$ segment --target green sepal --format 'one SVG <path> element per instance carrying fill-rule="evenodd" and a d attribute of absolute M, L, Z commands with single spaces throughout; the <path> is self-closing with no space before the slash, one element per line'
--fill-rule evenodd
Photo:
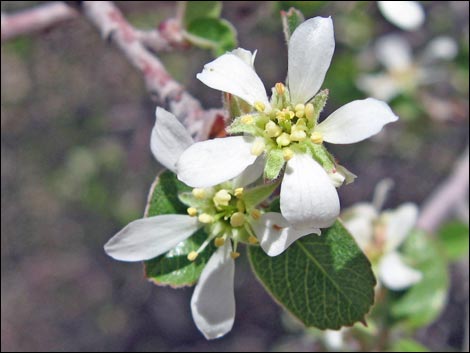
<path fill-rule="evenodd" d="M 283 167 L 285 162 L 282 150 L 278 149 L 273 149 L 267 153 L 266 163 L 265 165 L 264 174 L 267 179 L 272 180 L 276 179 L 279 175 Z"/>

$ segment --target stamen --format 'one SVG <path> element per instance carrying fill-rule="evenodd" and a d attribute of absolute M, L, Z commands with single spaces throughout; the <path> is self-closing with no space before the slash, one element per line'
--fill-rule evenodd
<path fill-rule="evenodd" d="M 250 235 L 248 239 L 248 242 L 253 245 L 258 244 L 259 242 L 257 238 L 252 235 Z"/>
<path fill-rule="evenodd" d="M 237 187 L 234 191 L 234 196 L 238 198 L 240 198 L 243 194 L 244 188 L 242 187 L 238 188 Z"/>
<path fill-rule="evenodd" d="M 214 244 L 216 247 L 220 247 L 224 245 L 225 243 L 225 239 L 222 237 L 217 237 L 219 238 L 215 238 L 214 243 Z"/>
<path fill-rule="evenodd" d="M 260 155 L 264 152 L 265 148 L 265 144 L 263 140 L 259 139 L 257 139 L 253 144 L 251 150 L 251 154 L 255 156 L 259 156 Z"/>
<path fill-rule="evenodd" d="M 317 132 L 313 132 L 310 138 L 313 143 L 318 144 L 322 144 L 323 142 L 323 137 L 321 133 Z"/>
<path fill-rule="evenodd" d="M 200 215 L 199 216 L 198 218 L 199 222 L 206 224 L 212 223 L 214 221 L 214 217 L 206 213 L 204 213 Z"/>
<path fill-rule="evenodd" d="M 285 161 L 287 161 L 293 158 L 294 154 L 294 152 L 289 148 L 284 148 L 283 151 L 283 157 Z"/>
<path fill-rule="evenodd" d="M 230 219 L 230 223 L 232 227 L 241 227 L 245 222 L 245 217 L 244 213 L 238 212 L 237 212 L 233 214 Z"/>
<path fill-rule="evenodd" d="M 197 209 L 193 207 L 189 207 L 187 210 L 188 215 L 192 217 L 196 216 L 198 212 L 197 213 Z"/>
<path fill-rule="evenodd" d="M 191 251 L 187 256 L 187 259 L 192 262 L 193 261 L 195 261 L 199 254 L 195 251 Z"/>
<path fill-rule="evenodd" d="M 275 84 L 275 89 L 277 94 L 279 95 L 283 95 L 285 92 L 285 87 L 283 83 L 282 83 L 279 82 Z"/>
<path fill-rule="evenodd" d="M 278 126 L 275 122 L 271 121 L 270 121 L 266 124 L 265 128 L 265 132 L 268 137 L 278 137 L 282 132 L 282 128 Z"/>
<path fill-rule="evenodd" d="M 223 189 L 217 192 L 213 198 L 214 205 L 217 207 L 224 206 L 228 206 L 229 202 L 231 199 L 231 195 L 229 194 L 227 190 Z"/>
<path fill-rule="evenodd" d="M 314 107 L 312 103 L 308 103 L 305 107 L 305 116 L 310 122 L 313 119 L 314 115 Z"/>
<path fill-rule="evenodd" d="M 256 220 L 260 219 L 261 215 L 261 212 L 257 209 L 253 209 L 251 212 L 251 217 L 255 220 Z"/>
<path fill-rule="evenodd" d="M 301 141 L 305 140 L 307 136 L 305 132 L 306 131 L 300 130 L 293 130 L 290 136 L 290 139 L 293 141 Z"/>
<path fill-rule="evenodd" d="M 204 199 L 206 196 L 206 190 L 203 188 L 194 188 L 192 191 L 193 196 L 198 199 Z"/>
<path fill-rule="evenodd" d="M 240 212 L 244 213 L 246 209 L 245 207 L 245 203 L 241 200 L 238 200 L 236 204 L 237 210 Z"/>
<path fill-rule="evenodd" d="M 249 115 L 245 115 L 241 117 L 240 121 L 244 124 L 248 125 L 253 124 L 254 121 L 253 116 L 248 114 Z"/>
<path fill-rule="evenodd" d="M 264 112 L 264 111 L 266 107 L 264 103 L 259 101 L 258 101 L 254 103 L 254 108 L 259 112 Z"/>
<path fill-rule="evenodd" d="M 283 146 L 287 146 L 291 143 L 291 139 L 288 133 L 283 133 L 278 137 L 277 137 L 276 141 L 278 145 Z"/>
<path fill-rule="evenodd" d="M 230 255 L 233 260 L 237 259 L 240 255 L 240 253 L 235 251 L 232 251 L 230 254 Z"/>
<path fill-rule="evenodd" d="M 305 106 L 302 104 L 297 104 L 295 107 L 295 116 L 299 117 L 297 118 L 302 118 L 304 116 Z"/>

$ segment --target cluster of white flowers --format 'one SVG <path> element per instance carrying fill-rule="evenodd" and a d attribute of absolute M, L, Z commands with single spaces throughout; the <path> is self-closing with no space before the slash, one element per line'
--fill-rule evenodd
<path fill-rule="evenodd" d="M 217 248 L 202 271 L 191 301 L 192 315 L 197 326 L 208 339 L 220 337 L 231 330 L 235 314 L 235 303 L 233 289 L 234 261 L 239 255 L 237 248 L 239 243 L 259 244 L 269 256 L 277 256 L 287 249 L 289 245 L 301 237 L 312 233 L 321 234 L 321 229 L 331 226 L 339 215 L 340 205 L 336 187 L 355 177 L 344 168 L 337 164 L 325 148 L 323 142 L 342 144 L 358 142 L 379 132 L 384 125 L 398 119 L 384 102 L 372 99 L 351 102 L 340 108 L 323 121 L 318 123 L 318 117 L 326 99 L 324 92 L 318 93 L 331 61 L 335 45 L 332 19 L 317 17 L 300 24 L 291 37 L 288 46 L 288 76 L 286 84 L 278 83 L 272 90 L 272 98 L 268 99 L 265 89 L 253 66 L 255 55 L 241 48 L 223 55 L 207 65 L 197 77 L 207 85 L 236 97 L 244 106 L 243 113 L 235 118 L 228 130 L 230 134 L 240 133 L 244 134 L 195 143 L 175 116 L 161 108 L 157 108 L 155 126 L 152 132 L 151 148 L 157 160 L 177 175 L 178 179 L 194 189 L 190 192 L 179 195 L 181 202 L 187 205 L 187 215 L 161 215 L 140 219 L 131 223 L 113 237 L 105 246 L 106 252 L 115 259 L 126 261 L 140 261 L 154 258 L 167 252 L 203 227 L 209 236 L 199 249 L 189 254 L 188 259 L 192 261 L 213 241 Z M 270 196 L 280 183 L 280 213 L 266 212 L 258 205 Z M 257 186 L 263 175 L 269 182 Z"/>

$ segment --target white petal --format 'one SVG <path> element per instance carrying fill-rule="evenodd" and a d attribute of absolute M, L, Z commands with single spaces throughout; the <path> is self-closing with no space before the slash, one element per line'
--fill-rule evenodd
<path fill-rule="evenodd" d="M 315 130 L 323 135 L 324 141 L 337 144 L 346 144 L 358 142 L 368 138 L 376 134 L 382 130 L 383 126 L 391 122 L 398 120 L 398 118 L 386 103 L 373 98 L 369 98 L 364 100 L 356 100 L 341 107 L 330 115 L 330 116 L 318 125 Z"/>
<path fill-rule="evenodd" d="M 395 250 L 399 247 L 410 233 L 416 223 L 418 215 L 418 209 L 416 205 L 411 203 L 405 203 L 394 211 L 390 211 L 383 214 L 386 219 L 386 252 Z"/>
<path fill-rule="evenodd" d="M 265 87 L 253 68 L 237 55 L 231 53 L 227 53 L 219 57 L 213 61 L 205 65 L 203 71 L 196 75 L 198 79 L 211 88 L 232 94 L 244 100 L 251 105 L 258 101 L 263 103 L 267 106 L 270 106 L 267 97 Z"/>
<path fill-rule="evenodd" d="M 341 351 L 344 345 L 344 335 L 345 331 L 346 330 L 342 329 L 337 331 L 329 330 L 325 330 L 324 333 L 324 337 L 325 343 L 330 351 Z"/>
<path fill-rule="evenodd" d="M 412 65 L 412 58 L 411 47 L 405 38 L 396 34 L 392 34 L 381 37 L 377 42 L 375 50 L 378 60 L 390 71 L 404 71 L 409 69 Z"/>
<path fill-rule="evenodd" d="M 425 18 L 425 14 L 421 4 L 416 1 L 378 1 L 378 5 L 379 9 L 384 17 L 391 23 L 404 30 L 415 30 L 421 27 L 424 22 Z"/>
<path fill-rule="evenodd" d="M 418 282 L 422 279 L 422 273 L 406 265 L 401 259 L 399 254 L 395 252 L 391 252 L 383 257 L 379 263 L 378 271 L 379 277 L 383 284 L 388 288 L 394 290 L 402 290 Z"/>
<path fill-rule="evenodd" d="M 257 52 L 256 49 L 253 53 L 249 51 L 242 48 L 238 48 L 234 50 L 231 53 L 239 57 L 240 58 L 247 64 L 254 68 L 254 63 Z"/>
<path fill-rule="evenodd" d="M 229 332 L 233 326 L 235 314 L 234 281 L 234 275 L 235 265 L 234 260 L 230 257 L 231 245 L 221 247 L 212 255 L 209 261 L 206 265 L 196 286 L 191 301 L 191 305 L 192 315 L 196 325 L 207 339 L 214 339 L 222 336 Z"/>
<path fill-rule="evenodd" d="M 117 260 L 126 261 L 141 261 L 151 259 L 160 255 L 175 247 L 179 243 L 189 237 L 201 227 L 196 218 L 185 215 L 160 215 L 134 221 L 129 224 L 114 236 L 106 243 L 104 248 L 107 254 Z"/>
<path fill-rule="evenodd" d="M 252 137 L 239 136 L 233 137 L 221 138 L 195 143 L 183 152 L 177 164 L 177 172 L 179 180 L 192 187 L 207 187 L 216 185 L 238 176 L 241 173 L 250 165 L 254 163 L 257 157 L 251 154 L 251 145 L 254 140 Z"/>
<path fill-rule="evenodd" d="M 395 79 L 389 74 L 381 73 L 376 74 L 370 74 L 359 76 L 356 82 L 358 88 L 365 92 L 370 96 L 388 102 L 399 94 L 402 89 L 398 84 L 399 82 Z"/>
<path fill-rule="evenodd" d="M 319 17 L 315 17 L 304 22 L 296 29 L 289 40 L 288 49 L 288 85 L 292 104 L 305 103 L 313 97 L 319 90 L 323 82 L 332 58 L 335 46 L 333 23 L 331 17 L 325 18 Z"/>
<path fill-rule="evenodd" d="M 364 251 L 371 245 L 373 236 L 373 225 L 371 220 L 365 217 L 354 217 L 350 219 L 343 222 L 345 227 L 351 234 L 356 241 L 360 248 Z"/>
<path fill-rule="evenodd" d="M 451 37 L 444 36 L 440 36 L 435 38 L 428 43 L 424 51 L 424 58 L 427 62 L 431 62 L 437 60 L 452 60 L 457 56 L 458 52 L 458 45 L 455 40 Z"/>
<path fill-rule="evenodd" d="M 157 107 L 156 112 L 156 121 L 151 133 L 151 150 L 156 159 L 169 170 L 176 173 L 176 164 L 180 156 L 186 148 L 187 148 L 194 142 L 189 133 L 173 114 L 160 107 Z"/>
<path fill-rule="evenodd" d="M 340 207 L 338 195 L 328 175 L 322 167 L 307 154 L 295 154 L 293 158 L 288 161 L 284 177 L 281 185 L 280 202 L 281 212 L 288 222 L 298 229 L 313 228 L 323 228 L 331 226 L 339 215 Z"/>
<path fill-rule="evenodd" d="M 258 157 L 254 163 L 249 166 L 238 176 L 233 180 L 233 187 L 235 188 L 248 186 L 257 180 L 263 175 L 264 169 L 265 161 L 263 157 Z"/>
<path fill-rule="evenodd" d="M 271 212 L 262 215 L 260 219 L 251 223 L 252 227 L 264 251 L 270 256 L 277 256 L 283 252 L 294 242 L 298 239 L 306 235 L 314 233 L 317 234 L 321 234 L 320 229 L 316 228 L 300 230 L 293 228 L 280 213 Z"/>

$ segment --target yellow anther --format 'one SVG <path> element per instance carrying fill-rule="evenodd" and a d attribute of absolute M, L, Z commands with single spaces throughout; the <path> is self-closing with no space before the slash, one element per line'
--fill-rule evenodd
<path fill-rule="evenodd" d="M 204 199 L 206 196 L 206 190 L 202 188 L 194 188 L 192 191 L 193 196 L 198 199 Z"/>
<path fill-rule="evenodd" d="M 252 145 L 251 150 L 251 154 L 255 156 L 259 156 L 260 155 L 264 152 L 265 148 L 265 144 L 263 140 L 259 139 L 257 139 Z"/>
<path fill-rule="evenodd" d="M 276 113 L 276 117 L 278 121 L 286 120 L 290 120 L 294 118 L 295 114 L 294 112 L 287 108 L 284 108 L 283 110 Z"/>
<path fill-rule="evenodd" d="M 196 208 L 192 207 L 191 207 L 187 209 L 187 212 L 189 216 L 193 217 L 197 215 L 197 213 L 198 213 Z"/>
<path fill-rule="evenodd" d="M 259 242 L 257 238 L 252 235 L 250 235 L 250 237 L 248 239 L 249 244 L 256 245 L 254 244 L 258 244 L 258 242 Z"/>
<path fill-rule="evenodd" d="M 303 141 L 307 136 L 305 132 L 306 131 L 300 130 L 293 130 L 290 136 L 291 141 Z"/>
<path fill-rule="evenodd" d="M 293 158 L 294 154 L 294 152 L 289 148 L 284 148 L 282 152 L 283 152 L 283 157 L 285 161 L 288 161 Z"/>
<path fill-rule="evenodd" d="M 240 255 L 240 253 L 235 251 L 234 251 L 230 253 L 230 255 L 233 260 L 237 259 Z"/>
<path fill-rule="evenodd" d="M 299 117 L 297 118 L 302 118 L 304 116 L 305 106 L 302 104 L 297 104 L 295 107 L 295 116 Z"/>
<path fill-rule="evenodd" d="M 224 245 L 225 243 L 225 239 L 222 237 L 217 237 L 216 239 L 215 237 L 214 244 L 216 247 L 220 247 Z"/>
<path fill-rule="evenodd" d="M 323 142 L 323 137 L 321 133 L 317 132 L 313 132 L 310 138 L 313 143 L 318 144 L 322 144 Z"/>
<path fill-rule="evenodd" d="M 310 122 L 313 119 L 314 115 L 314 107 L 312 103 L 307 103 L 309 104 L 306 104 L 304 112 L 305 112 L 305 116 Z"/>
<path fill-rule="evenodd" d="M 243 194 L 244 188 L 242 187 L 238 188 L 237 187 L 234 191 L 234 196 L 238 198 L 240 198 Z"/>
<path fill-rule="evenodd" d="M 230 219 L 230 223 L 232 227 L 238 227 L 242 226 L 245 222 L 245 217 L 244 213 L 240 212 L 237 212 L 233 214 Z"/>
<path fill-rule="evenodd" d="M 257 209 L 253 209 L 251 212 L 251 217 L 255 220 L 256 220 L 260 219 L 261 215 L 261 212 Z"/>
<path fill-rule="evenodd" d="M 213 201 L 216 207 L 224 206 L 228 206 L 231 199 L 231 195 L 229 194 L 227 190 L 223 189 L 217 192 L 213 198 Z"/>
<path fill-rule="evenodd" d="M 264 112 L 264 111 L 266 107 L 264 103 L 259 101 L 258 101 L 254 103 L 254 108 L 259 112 Z"/>
<path fill-rule="evenodd" d="M 278 145 L 283 146 L 287 146 L 291 143 L 291 139 L 288 133 L 283 133 L 278 137 L 277 137 L 276 141 Z"/>
<path fill-rule="evenodd" d="M 283 83 L 282 83 L 279 82 L 275 84 L 275 89 L 277 94 L 279 95 L 283 95 L 285 92 L 285 87 Z"/>
<path fill-rule="evenodd" d="M 192 251 L 187 255 L 187 259 L 190 261 L 195 261 L 198 256 L 198 253 L 196 251 Z"/>
<path fill-rule="evenodd" d="M 278 137 L 282 132 L 282 128 L 278 126 L 275 122 L 270 120 L 266 125 L 265 128 L 265 132 L 268 137 Z"/>
<path fill-rule="evenodd" d="M 249 115 L 245 115 L 240 118 L 241 123 L 248 125 L 253 124 L 254 121 L 253 116 L 248 114 Z"/>
<path fill-rule="evenodd" d="M 202 213 L 204 214 L 200 214 L 198 218 L 199 222 L 206 224 L 212 223 L 214 220 L 213 216 L 210 215 L 206 213 Z"/>

